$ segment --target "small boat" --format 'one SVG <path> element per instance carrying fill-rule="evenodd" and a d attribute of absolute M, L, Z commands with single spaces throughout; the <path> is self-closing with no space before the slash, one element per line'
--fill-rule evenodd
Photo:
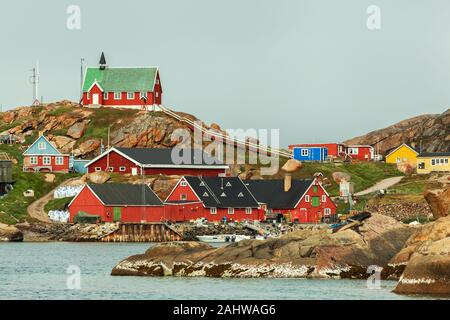
<path fill-rule="evenodd" d="M 222 235 L 202 236 L 197 236 L 197 239 L 202 242 L 211 243 L 227 243 L 238 242 L 244 240 L 248 240 L 252 238 L 250 236 L 238 235 L 230 235 L 222 234 Z"/>

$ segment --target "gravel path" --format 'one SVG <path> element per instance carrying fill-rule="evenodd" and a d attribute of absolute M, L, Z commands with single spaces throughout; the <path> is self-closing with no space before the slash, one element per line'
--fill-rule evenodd
<path fill-rule="evenodd" d="M 382 180 L 378 182 L 373 186 L 367 189 L 362 191 L 355 194 L 355 196 L 363 196 L 380 190 L 389 188 L 398 183 L 405 177 L 401 176 L 398 176 L 400 177 L 393 177 Z"/>

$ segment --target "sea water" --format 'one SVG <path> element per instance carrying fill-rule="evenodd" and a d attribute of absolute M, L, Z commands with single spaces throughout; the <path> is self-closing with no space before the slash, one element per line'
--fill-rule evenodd
<path fill-rule="evenodd" d="M 391 299 L 422 299 L 427 297 L 397 295 L 391 292 L 396 283 L 392 281 L 381 281 L 381 289 L 369 289 L 365 280 L 317 280 L 295 279 L 231 279 L 197 278 L 114 277 L 109 274 L 116 264 L 128 256 L 145 252 L 152 245 L 130 243 L 118 244 L 57 242 L 59 243 L 0 243 L 0 299 L 136 299 L 195 299 L 293 299 L 297 300 L 308 299 L 363 299 L 368 300 Z"/>

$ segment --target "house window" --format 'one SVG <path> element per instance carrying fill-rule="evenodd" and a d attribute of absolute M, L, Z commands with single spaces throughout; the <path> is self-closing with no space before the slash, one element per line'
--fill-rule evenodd
<path fill-rule="evenodd" d="M 51 163 L 51 157 L 44 157 L 43 160 L 43 164 L 46 165 L 50 165 Z"/>
<path fill-rule="evenodd" d="M 159 97 L 159 92 L 156 92 L 156 97 Z"/>
<path fill-rule="evenodd" d="M 206 191 L 203 195 L 203 197 L 209 197 L 209 195 Z"/>
<path fill-rule="evenodd" d="M 90 97 L 90 92 L 87 92 L 87 98 L 89 101 Z"/>
<path fill-rule="evenodd" d="M 121 98 L 121 92 L 114 92 L 114 99 L 116 100 L 120 100 Z"/>
<path fill-rule="evenodd" d="M 103 97 L 104 100 L 108 100 L 108 92 L 104 92 Z"/>
<path fill-rule="evenodd" d="M 31 157 L 30 160 L 30 164 L 35 165 L 37 165 L 38 161 L 37 162 L 37 157 Z"/>
<path fill-rule="evenodd" d="M 140 96 L 141 101 L 143 99 L 147 99 L 147 92 L 142 92 L 141 91 Z"/>
<path fill-rule="evenodd" d="M 180 200 L 183 201 L 187 200 L 187 195 L 185 194 L 181 194 L 180 196 Z"/>
<path fill-rule="evenodd" d="M 228 208 L 228 214 L 234 214 L 234 208 Z"/>
<path fill-rule="evenodd" d="M 309 156 L 309 150 L 307 149 L 302 149 L 301 151 L 301 155 L 304 156 Z"/>
<path fill-rule="evenodd" d="M 63 157 L 56 157 L 55 161 L 56 165 L 63 165 L 64 161 Z"/>
<path fill-rule="evenodd" d="M 357 155 L 359 153 L 359 149 L 357 148 L 349 148 L 349 154 L 352 154 Z"/>
<path fill-rule="evenodd" d="M 246 208 L 246 214 L 251 214 L 252 212 L 252 208 Z"/>
<path fill-rule="evenodd" d="M 121 172 L 125 172 L 126 171 L 126 167 L 120 167 L 119 170 Z"/>
<path fill-rule="evenodd" d="M 101 170 L 101 167 L 95 167 L 95 171 L 98 172 L 102 171 Z"/>
<path fill-rule="evenodd" d="M 326 200 L 326 195 L 322 195 L 322 201 L 323 203 L 326 202 L 327 198 Z"/>
<path fill-rule="evenodd" d="M 45 150 L 46 148 L 46 143 L 44 142 L 39 142 L 38 145 L 38 149 L 41 150 Z"/>
<path fill-rule="evenodd" d="M 311 196 L 307 195 L 305 197 L 305 202 L 309 203 L 310 201 L 310 197 Z"/>
<path fill-rule="evenodd" d="M 114 172 L 114 167 L 108 167 L 106 171 L 109 172 Z"/>
<path fill-rule="evenodd" d="M 127 95 L 127 99 L 130 100 L 134 100 L 135 98 L 135 93 L 133 92 L 128 92 Z"/>
<path fill-rule="evenodd" d="M 424 162 L 420 162 L 418 165 L 418 168 L 421 169 L 425 169 L 425 163 Z"/>
<path fill-rule="evenodd" d="M 215 215 L 217 214 L 217 208 L 210 208 L 210 214 Z"/>
<path fill-rule="evenodd" d="M 182 181 L 180 184 L 180 186 L 184 187 L 187 186 L 187 182 L 186 181 Z"/>
<path fill-rule="evenodd" d="M 324 210 L 324 214 L 327 216 L 329 216 L 331 213 L 331 209 L 329 208 L 325 208 Z"/>

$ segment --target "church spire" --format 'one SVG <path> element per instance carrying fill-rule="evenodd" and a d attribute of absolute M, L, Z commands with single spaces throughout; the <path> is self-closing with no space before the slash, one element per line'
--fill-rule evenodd
<path fill-rule="evenodd" d="M 99 62 L 100 68 L 100 70 L 105 70 L 107 66 L 106 59 L 104 53 L 105 52 L 102 52 L 101 57 Z"/>

